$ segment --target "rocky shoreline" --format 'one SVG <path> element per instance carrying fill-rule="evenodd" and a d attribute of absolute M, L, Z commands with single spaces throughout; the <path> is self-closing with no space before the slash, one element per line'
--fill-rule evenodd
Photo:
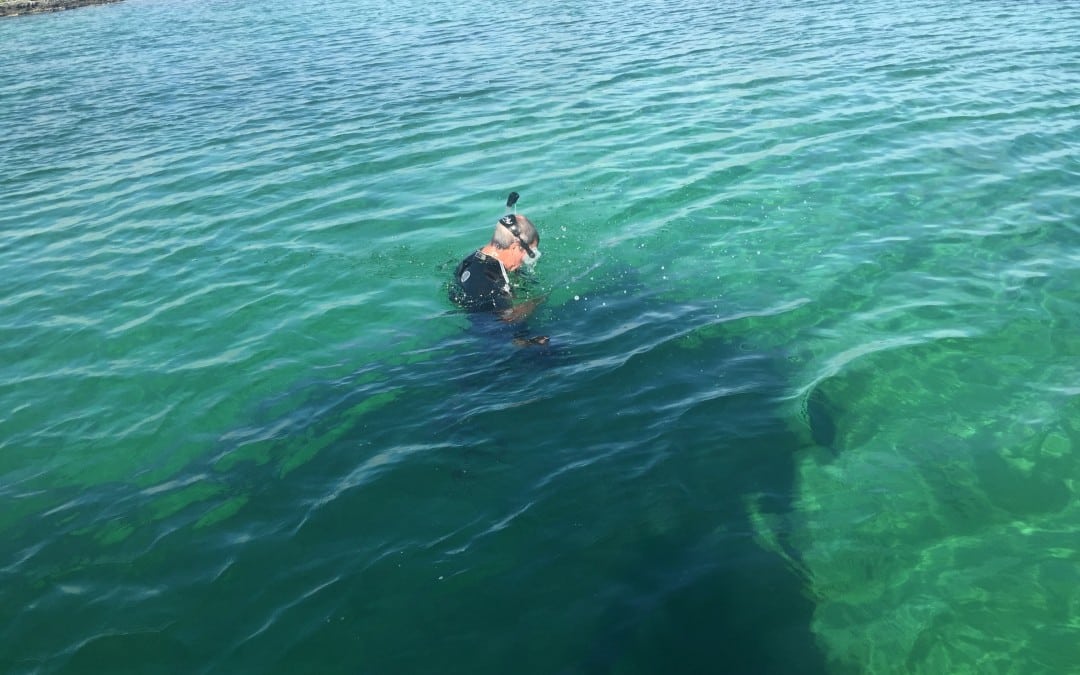
<path fill-rule="evenodd" d="M 105 4 L 121 0 L 0 0 L 0 17 L 58 11 L 93 5 Z"/>

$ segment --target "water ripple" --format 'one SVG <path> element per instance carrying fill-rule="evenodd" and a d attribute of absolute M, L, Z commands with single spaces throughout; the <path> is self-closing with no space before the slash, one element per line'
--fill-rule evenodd
<path fill-rule="evenodd" d="M 1055 618 L 1077 584 L 1062 542 L 1074 533 L 1076 370 L 1080 109 L 1075 100 L 1080 19 L 1069 4 L 918 1 L 904 9 L 831 0 L 664 5 L 636 0 L 545 4 L 364 3 L 175 5 L 137 1 L 0 23 L 0 191 L 0 357 L 0 483 L 5 607 L 0 665 L 15 672 L 153 671 L 163 658 L 189 672 L 300 672 L 326 666 L 392 672 L 474 672 L 599 670 L 694 670 L 696 626 L 726 632 L 722 607 L 753 604 L 756 577 L 791 610 L 754 635 L 796 624 L 826 650 L 771 649 L 853 670 L 961 671 L 989 664 L 1060 673 L 1077 661 L 1075 634 Z M 544 258 L 527 292 L 547 299 L 526 328 L 552 337 L 549 349 L 516 349 L 506 335 L 479 338 L 445 300 L 445 279 L 462 255 L 486 240 L 510 188 L 541 229 Z M 874 649 L 851 644 L 856 629 Z"/>

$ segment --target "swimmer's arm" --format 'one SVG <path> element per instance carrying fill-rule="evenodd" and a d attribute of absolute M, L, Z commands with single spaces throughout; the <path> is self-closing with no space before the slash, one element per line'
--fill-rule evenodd
<path fill-rule="evenodd" d="M 547 295 L 535 298 L 523 302 L 503 311 L 500 315 L 500 320 L 510 323 L 516 323 L 526 319 L 542 304 L 546 301 Z"/>

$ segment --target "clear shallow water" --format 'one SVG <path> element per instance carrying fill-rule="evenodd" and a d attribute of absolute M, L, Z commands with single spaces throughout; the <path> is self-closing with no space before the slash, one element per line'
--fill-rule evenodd
<path fill-rule="evenodd" d="M 900 14 L 884 3 L 746 3 L 721 9 L 673 3 L 420 4 L 128 3 L 0 22 L 0 351 L 0 665 L 9 673 L 152 672 L 613 672 L 1068 672 L 1080 659 L 1079 461 L 1080 395 L 1080 12 L 1066 3 L 913 3 Z M 550 295 L 530 327 L 553 337 L 550 350 L 523 350 L 475 334 L 445 300 L 444 282 L 457 260 L 484 241 L 510 188 L 541 230 L 544 255 L 530 292 Z"/>

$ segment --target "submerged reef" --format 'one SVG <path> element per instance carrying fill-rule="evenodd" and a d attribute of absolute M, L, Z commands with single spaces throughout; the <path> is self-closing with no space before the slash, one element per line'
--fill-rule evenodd
<path fill-rule="evenodd" d="M 77 8 L 86 6 L 104 4 L 121 0 L 0 0 L 0 17 L 58 11 Z"/>

